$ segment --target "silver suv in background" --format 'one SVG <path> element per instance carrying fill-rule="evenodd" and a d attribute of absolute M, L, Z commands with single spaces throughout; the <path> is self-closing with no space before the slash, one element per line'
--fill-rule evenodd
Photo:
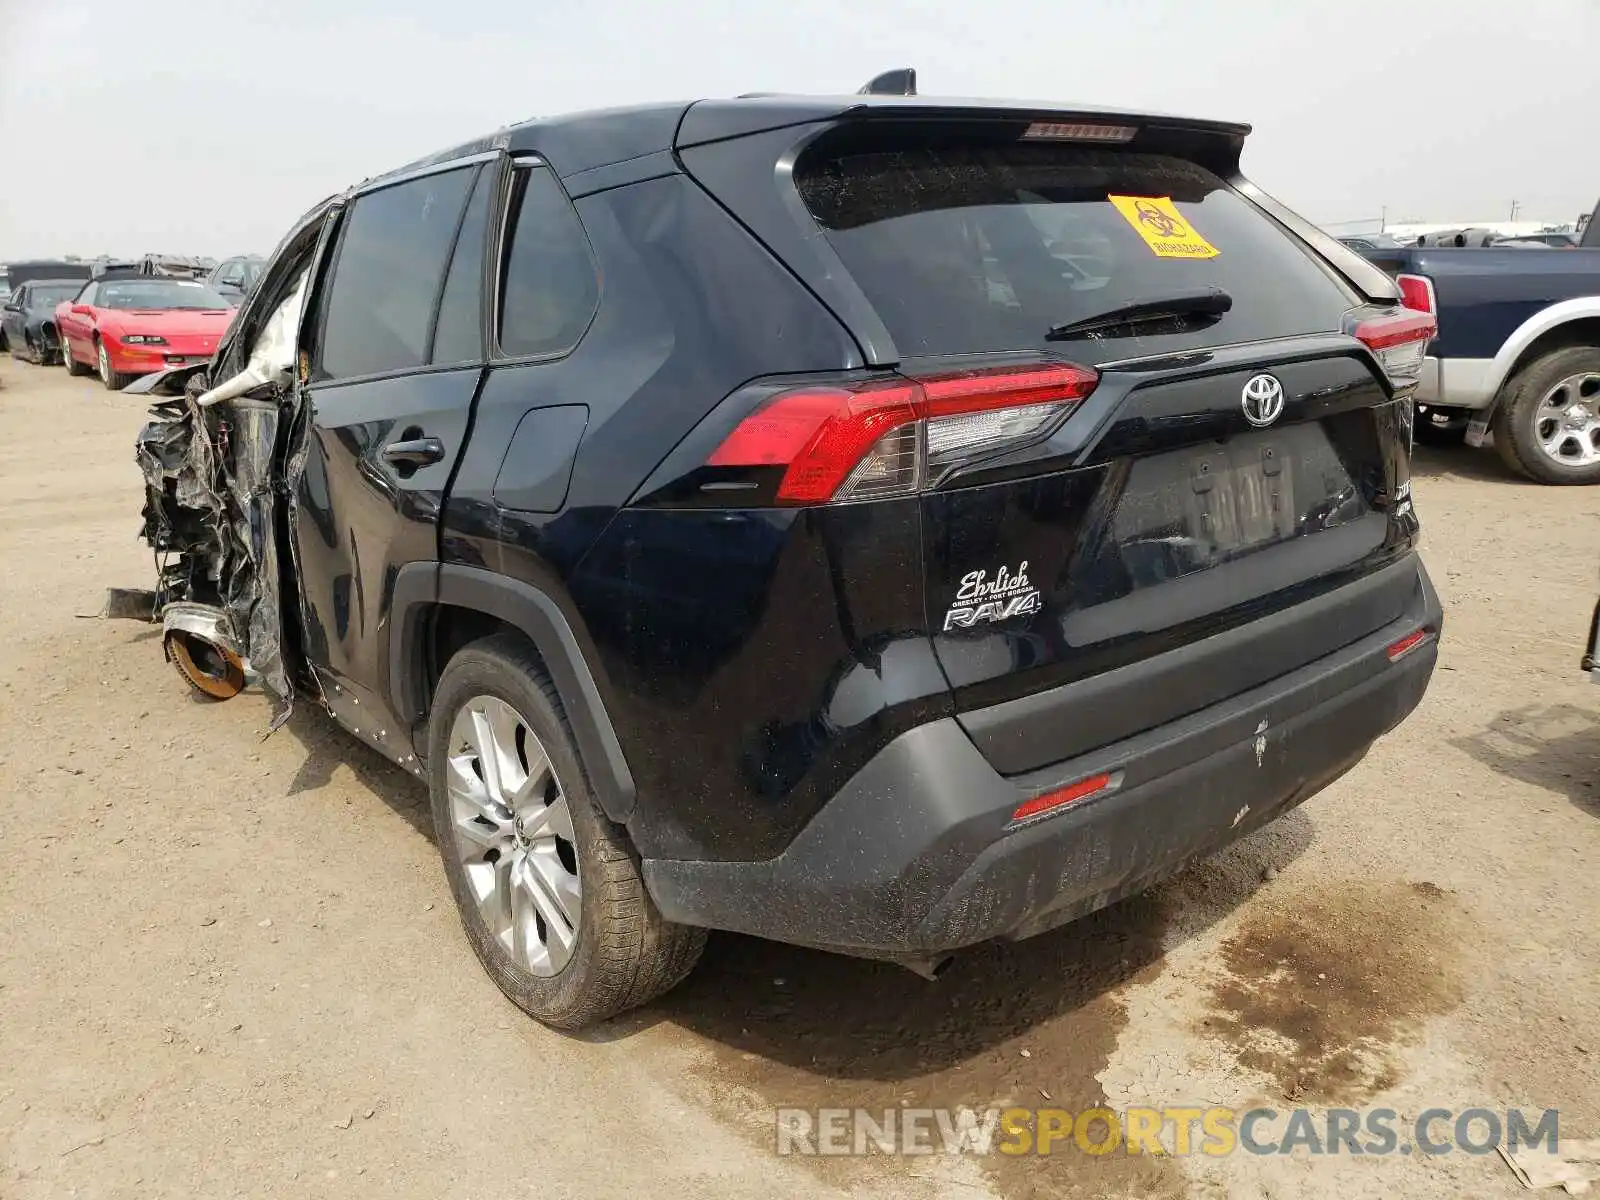
<path fill-rule="evenodd" d="M 206 281 L 211 288 L 225 296 L 242 297 L 249 293 L 262 271 L 265 264 L 261 256 L 247 255 L 229 258 L 222 261 L 211 271 Z"/>

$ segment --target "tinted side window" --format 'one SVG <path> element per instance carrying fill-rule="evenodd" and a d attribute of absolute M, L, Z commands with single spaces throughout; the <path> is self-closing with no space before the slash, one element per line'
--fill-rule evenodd
<path fill-rule="evenodd" d="M 509 240 L 501 276 L 498 340 L 502 353 L 513 356 L 557 354 L 573 347 L 593 316 L 598 300 L 598 284 L 586 237 L 576 212 L 547 168 L 520 169 L 514 175 L 506 222 Z"/>
<path fill-rule="evenodd" d="M 432 356 L 433 364 L 448 364 L 474 361 L 482 358 L 481 307 L 483 258 L 490 190 L 497 174 L 487 169 L 480 172 L 460 230 L 441 302 Z"/>
<path fill-rule="evenodd" d="M 471 178 L 472 169 L 461 169 L 393 186 L 358 198 L 348 214 L 327 300 L 318 374 L 320 379 L 338 379 L 421 366 L 426 361 L 434 307 Z"/>
<path fill-rule="evenodd" d="M 96 303 L 96 298 L 98 290 L 98 284 L 91 282 L 84 287 L 75 299 L 75 303 L 86 305 L 92 305 Z"/>

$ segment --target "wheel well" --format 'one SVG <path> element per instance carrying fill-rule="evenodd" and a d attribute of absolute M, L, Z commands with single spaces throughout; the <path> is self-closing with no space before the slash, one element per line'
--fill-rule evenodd
<path fill-rule="evenodd" d="M 1516 376 L 1534 362 L 1553 351 L 1574 346 L 1600 346 L 1600 317 L 1589 317 L 1571 321 L 1554 327 L 1539 336 L 1518 356 L 1501 387 L 1502 394 Z"/>
<path fill-rule="evenodd" d="M 519 628 L 501 619 L 474 609 L 448 604 L 434 606 L 425 640 L 427 650 L 424 663 L 424 711 L 431 710 L 434 692 L 445 668 L 456 653 L 473 642 L 498 634 L 510 635 L 526 646 L 536 657 L 540 653 L 530 638 Z"/>

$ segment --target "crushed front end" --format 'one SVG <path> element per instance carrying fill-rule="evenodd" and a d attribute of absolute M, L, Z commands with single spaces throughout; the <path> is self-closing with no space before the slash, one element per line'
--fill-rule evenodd
<path fill-rule="evenodd" d="M 163 626 L 165 655 L 196 690 L 217 700 L 235 696 L 252 676 L 273 701 L 272 729 L 279 727 L 291 713 L 299 672 L 292 633 L 284 618 L 284 595 L 294 595 L 291 539 L 284 536 L 289 466 L 295 458 L 286 444 L 296 410 L 295 357 L 309 263 L 326 213 L 325 205 L 307 215 L 280 247 L 264 283 L 237 319 L 210 364 L 179 368 L 136 381 L 126 391 L 159 395 L 136 442 L 136 457 L 147 486 L 141 535 L 155 554 L 157 578 L 151 609 Z"/>

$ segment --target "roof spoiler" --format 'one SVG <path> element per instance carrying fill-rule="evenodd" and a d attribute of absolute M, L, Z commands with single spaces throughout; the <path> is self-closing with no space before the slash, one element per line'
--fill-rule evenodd
<path fill-rule="evenodd" d="M 884 72 L 876 76 L 858 90 L 859 95 L 897 95 L 912 96 L 917 95 L 916 84 L 916 73 L 914 68 L 901 68 Z"/>

